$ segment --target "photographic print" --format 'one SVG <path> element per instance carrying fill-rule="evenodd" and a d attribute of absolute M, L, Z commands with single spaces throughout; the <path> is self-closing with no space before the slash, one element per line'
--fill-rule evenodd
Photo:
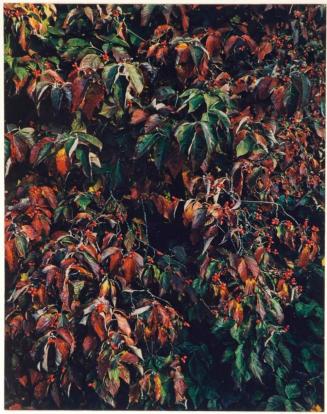
<path fill-rule="evenodd" d="M 323 4 L 73 4 L 65 3 L 8 3 L 3 6 L 4 71 L 5 231 L 5 408 L 11 410 L 117 410 L 324 411 L 324 241 L 326 10 Z"/>

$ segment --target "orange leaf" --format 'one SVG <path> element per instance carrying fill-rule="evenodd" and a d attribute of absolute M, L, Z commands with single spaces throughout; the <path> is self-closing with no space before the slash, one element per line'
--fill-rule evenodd
<path fill-rule="evenodd" d="M 298 266 L 302 267 L 306 267 L 309 263 L 311 260 L 311 250 L 309 245 L 307 243 L 303 248 L 299 256 L 298 261 Z"/>
<path fill-rule="evenodd" d="M 149 114 L 149 113 L 141 109 L 136 109 L 132 114 L 131 121 L 129 122 L 133 125 L 136 125 L 143 122 L 148 118 Z"/>
<path fill-rule="evenodd" d="M 56 155 L 56 168 L 60 175 L 65 176 L 69 170 L 70 168 L 70 161 L 65 149 L 66 148 L 63 148 L 59 150 Z"/>
<path fill-rule="evenodd" d="M 5 243 L 5 258 L 10 272 L 14 272 L 17 268 L 18 263 L 17 262 L 17 254 L 15 242 L 15 239 L 10 239 L 12 240 L 7 240 Z"/>
<path fill-rule="evenodd" d="M 242 323 L 244 314 L 242 305 L 241 304 L 237 302 L 235 306 L 234 312 L 233 314 L 233 318 L 238 325 L 240 325 Z"/>
<path fill-rule="evenodd" d="M 154 377 L 154 387 L 155 401 L 159 401 L 161 397 L 162 393 L 162 386 L 160 376 L 157 374 L 155 374 Z"/>

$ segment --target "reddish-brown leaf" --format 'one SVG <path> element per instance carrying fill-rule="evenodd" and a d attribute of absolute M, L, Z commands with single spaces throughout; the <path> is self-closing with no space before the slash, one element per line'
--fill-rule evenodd
<path fill-rule="evenodd" d="M 124 362 L 128 364 L 136 365 L 138 363 L 139 359 L 136 355 L 131 353 L 127 351 L 125 351 L 121 354 L 120 361 L 123 362 Z"/>
<path fill-rule="evenodd" d="M 93 311 L 90 318 L 91 322 L 91 324 L 95 332 L 98 336 L 101 341 L 103 341 L 106 339 L 107 335 L 105 328 L 104 321 L 104 320 L 101 315 L 100 315 L 95 311 Z"/>
<path fill-rule="evenodd" d="M 120 314 L 119 313 L 115 313 L 115 316 L 118 323 L 118 326 L 121 332 L 126 335 L 130 337 L 132 332 L 130 326 L 126 318 Z"/>
<path fill-rule="evenodd" d="M 21 22 L 19 30 L 19 43 L 23 50 L 26 51 L 27 49 L 26 35 L 25 30 L 26 30 L 25 23 L 23 22 Z"/>
<path fill-rule="evenodd" d="M 244 259 L 242 257 L 239 261 L 237 268 L 238 272 L 243 283 L 245 283 L 245 282 L 248 277 L 248 275 L 246 263 Z"/>
<path fill-rule="evenodd" d="M 30 153 L 30 157 L 29 159 L 30 163 L 34 165 L 37 161 L 38 156 L 41 150 L 44 146 L 45 144 L 53 142 L 56 139 L 48 137 L 44 137 L 33 146 Z"/>
<path fill-rule="evenodd" d="M 95 109 L 99 107 L 100 103 L 102 102 L 104 98 L 104 94 L 105 90 L 103 84 L 93 83 L 88 87 L 83 101 L 82 108 L 83 112 L 89 121 L 92 117 Z"/>
<path fill-rule="evenodd" d="M 263 61 L 264 60 L 266 55 L 270 53 L 271 53 L 272 49 L 272 43 L 267 41 L 265 42 L 263 42 L 258 48 L 258 58 L 259 62 Z"/>
<path fill-rule="evenodd" d="M 73 94 L 72 101 L 72 112 L 75 112 L 79 107 L 83 99 L 86 90 L 87 84 L 87 80 L 84 78 L 77 76 L 74 80 L 72 84 L 72 96 Z"/>

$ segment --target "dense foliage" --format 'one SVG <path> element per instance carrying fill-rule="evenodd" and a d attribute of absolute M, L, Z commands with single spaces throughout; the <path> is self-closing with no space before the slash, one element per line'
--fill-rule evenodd
<path fill-rule="evenodd" d="M 5 140 L 6 206 L 6 406 L 12 408 L 175 409 L 322 410 L 323 404 L 323 269 L 325 66 L 325 9 L 322 5 L 301 6 L 279 5 L 246 6 L 136 5 L 56 5 L 5 4 Z"/>

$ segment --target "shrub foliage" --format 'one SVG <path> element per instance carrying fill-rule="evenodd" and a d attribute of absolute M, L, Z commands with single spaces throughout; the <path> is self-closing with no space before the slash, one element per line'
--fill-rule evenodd
<path fill-rule="evenodd" d="M 36 5 L 26 4 L 5 4 L 5 86 L 6 122 L 5 145 L 6 201 L 6 403 L 8 408 L 229 409 L 319 411 L 323 406 L 323 242 L 325 74 L 325 10 L 323 6 L 263 5 L 259 6 L 125 5 Z"/>

